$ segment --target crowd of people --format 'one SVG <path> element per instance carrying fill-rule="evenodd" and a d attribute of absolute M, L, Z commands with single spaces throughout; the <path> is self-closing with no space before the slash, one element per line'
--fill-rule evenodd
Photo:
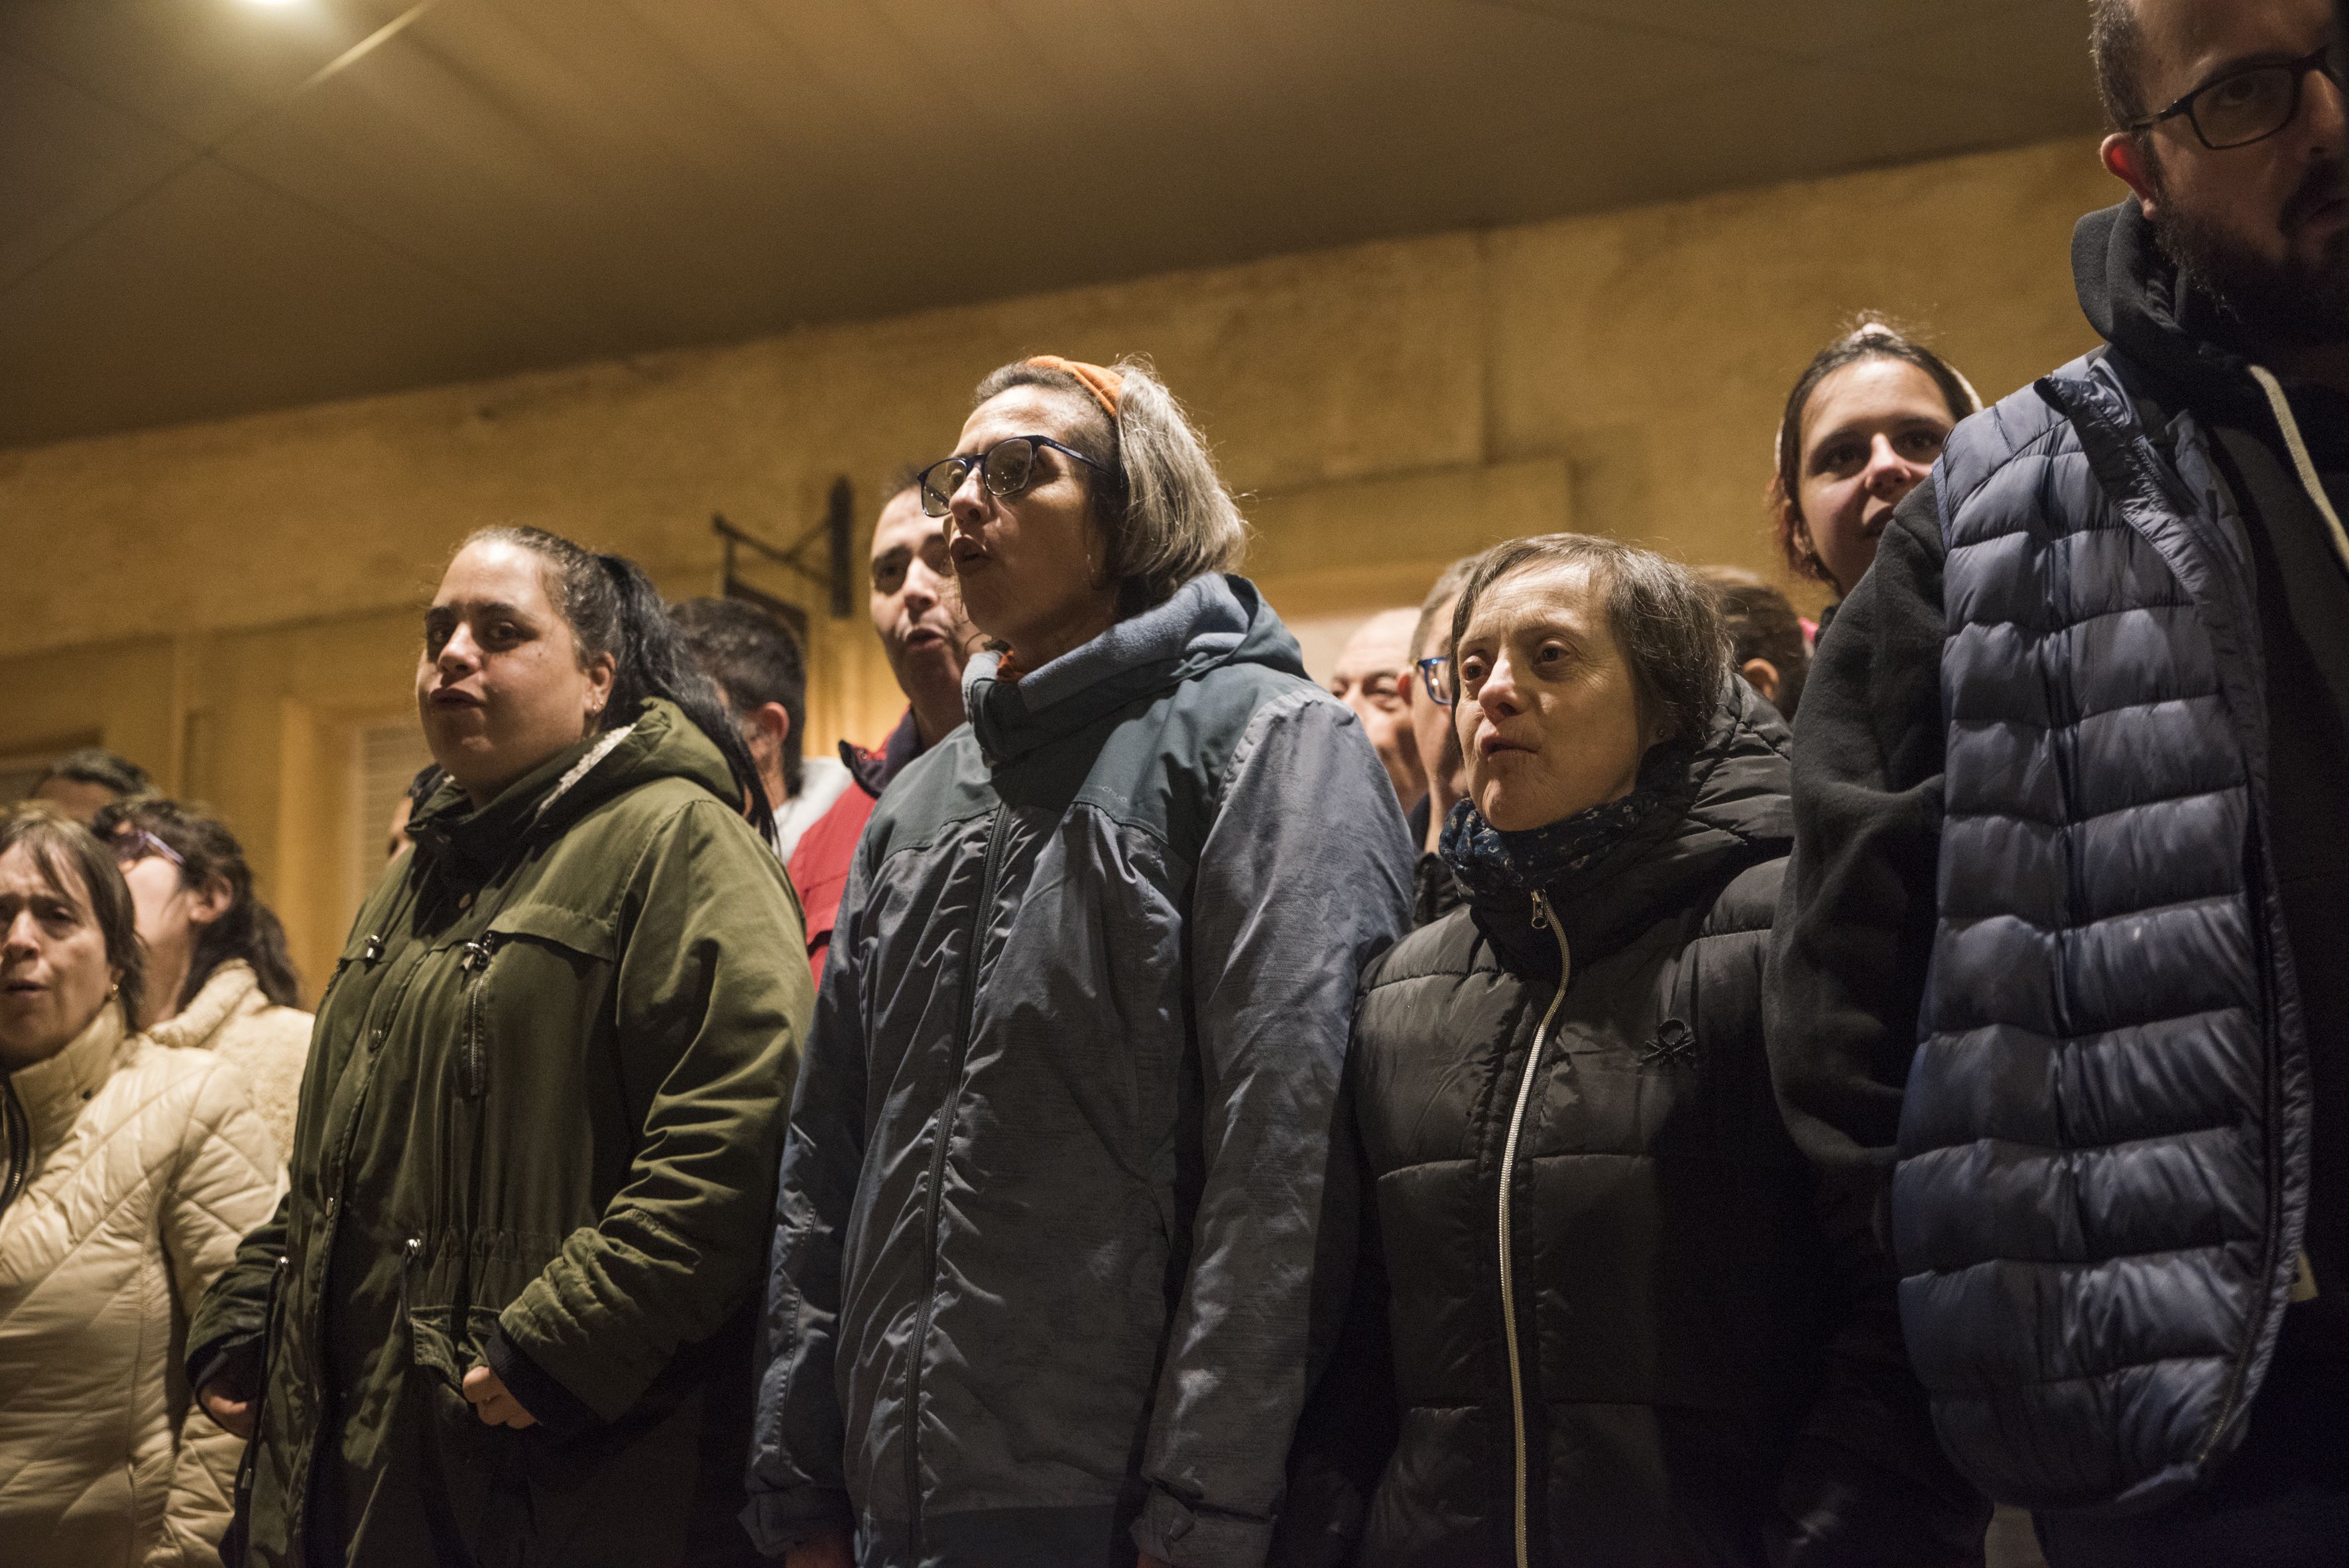
<path fill-rule="evenodd" d="M 1585 533 L 1517 538 L 1453 562 L 1420 602 L 1367 617 L 1323 686 L 1240 565 L 1247 528 L 1197 428 L 1146 362 L 1028 357 L 988 375 L 947 455 L 899 474 L 873 527 L 868 603 L 906 712 L 879 748 L 809 757 L 802 650 L 762 609 L 720 599 L 665 604 L 636 564 L 533 527 L 486 527 L 456 550 L 423 616 L 415 697 L 430 753 L 313 1016 L 234 833 L 106 753 L 73 754 L 0 822 L 0 1545 L 9 1563 L 1035 1565 L 1979 1564 L 1993 1499 L 2029 1509 L 2053 1568 L 2349 1561 L 2349 969 L 2332 924 L 2349 880 L 2349 162 L 2326 5 L 2095 0 L 2094 46 L 2127 199 L 2079 222 L 2074 273 L 2103 346 L 1993 406 L 1911 332 L 1866 316 L 1794 376 L 1767 479 L 1767 521 L 1788 570 L 1833 598 L 1815 626 L 1765 578 Z"/>

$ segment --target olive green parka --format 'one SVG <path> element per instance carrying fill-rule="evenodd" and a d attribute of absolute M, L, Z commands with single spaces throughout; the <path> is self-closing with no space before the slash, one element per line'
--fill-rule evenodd
<path fill-rule="evenodd" d="M 289 1198 L 205 1298 L 189 1333 L 191 1379 L 237 1370 L 260 1377 L 264 1403 L 244 1479 L 250 1563 L 312 1568 L 338 1563 L 659 1564 L 754 1560 L 738 1521 L 749 1433 L 753 1315 L 771 1224 L 779 1151 L 812 999 L 798 903 L 774 857 L 744 821 L 722 755 L 669 703 L 648 701 L 636 720 L 552 759 L 477 810 L 451 786 L 423 804 L 409 829 L 417 841 L 363 907 L 322 999 L 296 1125 Z M 460 1391 L 464 1374 L 487 1363 L 539 1421 L 522 1430 L 484 1426 Z"/>

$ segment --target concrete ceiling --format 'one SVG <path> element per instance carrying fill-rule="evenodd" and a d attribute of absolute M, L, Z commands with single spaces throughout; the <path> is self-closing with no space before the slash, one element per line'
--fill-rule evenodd
<path fill-rule="evenodd" d="M 1518 222 L 2091 130 L 2096 125 L 2079 0 L 0 0 L 0 447 L 208 418 L 1389 236 Z"/>

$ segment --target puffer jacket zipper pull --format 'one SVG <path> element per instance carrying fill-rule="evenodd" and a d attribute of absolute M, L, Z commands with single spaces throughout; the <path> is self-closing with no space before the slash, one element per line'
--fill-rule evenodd
<path fill-rule="evenodd" d="M 1514 1524 L 1515 1559 L 1517 1568 L 1530 1568 L 1528 1444 L 1525 1383 L 1516 1315 L 1512 1231 L 1512 1189 L 1519 1143 L 1541 1067 L 1543 1052 L 1572 975 L 1570 950 L 1545 892 L 1537 890 L 1533 894 L 1532 927 L 1551 932 L 1557 946 L 1561 965 L 1556 991 L 1533 1039 L 1517 1089 L 1500 1165 L 1497 1209 L 1497 1241 L 1503 1325 L 1510 1379 L 1514 1446 Z"/>

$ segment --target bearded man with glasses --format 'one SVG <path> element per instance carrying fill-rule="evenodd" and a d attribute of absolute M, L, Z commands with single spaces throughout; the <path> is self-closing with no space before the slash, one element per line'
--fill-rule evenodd
<path fill-rule="evenodd" d="M 2101 155 L 2130 196 L 2078 224 L 2073 257 L 2081 304 L 2106 346 L 1959 426 L 1933 473 L 1895 512 L 1874 564 L 1817 648 L 1795 749 L 1795 838 L 1767 992 L 1780 1096 L 1837 1208 L 1849 1294 L 1838 1362 L 1881 1406 L 1872 1447 L 1911 1453 L 1919 1486 L 1947 1487 L 1918 1434 L 1928 1420 L 1966 1479 L 1995 1499 L 2033 1509 L 2053 1565 L 2349 1563 L 2349 964 L 2339 921 L 2349 898 L 2349 166 L 2329 0 L 2093 0 L 2093 50 L 2112 128 Z"/>

